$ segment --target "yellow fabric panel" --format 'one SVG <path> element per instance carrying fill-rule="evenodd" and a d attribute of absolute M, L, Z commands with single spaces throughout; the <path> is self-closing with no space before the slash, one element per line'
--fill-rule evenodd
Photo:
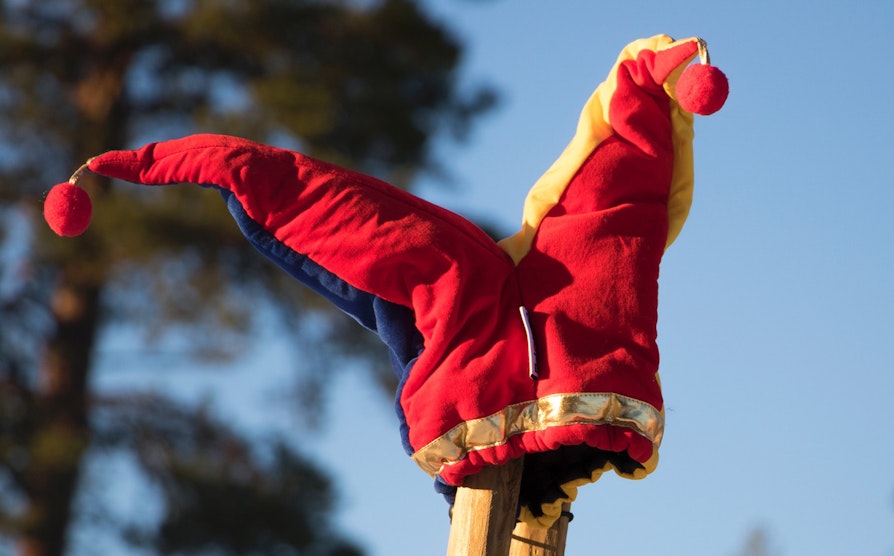
<path fill-rule="evenodd" d="M 693 199 L 694 179 L 693 141 L 694 137 L 693 124 L 693 115 L 680 107 L 677 102 L 673 102 L 671 108 L 671 117 L 673 133 L 674 157 L 673 171 L 668 203 L 668 233 L 666 248 L 670 246 L 679 235 L 688 216 Z M 681 65 L 664 84 L 669 96 L 675 100 L 675 84 L 686 65 Z"/>
<path fill-rule="evenodd" d="M 625 61 L 634 59 L 644 50 L 660 51 L 685 42 L 700 40 L 691 38 L 675 41 L 667 35 L 657 35 L 650 38 L 638 40 L 628 45 L 621 53 L 605 81 L 599 85 L 586 103 L 581 113 L 575 135 L 559 157 L 534 185 L 529 192 L 524 205 L 521 231 L 500 241 L 499 245 L 517 264 L 530 249 L 538 226 L 550 209 L 557 204 L 566 187 L 587 158 L 599 144 L 613 133 L 609 119 L 610 101 L 616 90 L 618 68 Z M 679 232 L 688 213 L 692 195 L 692 116 L 681 109 L 673 102 L 672 111 L 675 151 L 675 165 L 669 212 L 671 222 L 668 246 Z M 673 99 L 673 86 L 685 67 L 685 62 L 671 74 L 664 86 Z"/>

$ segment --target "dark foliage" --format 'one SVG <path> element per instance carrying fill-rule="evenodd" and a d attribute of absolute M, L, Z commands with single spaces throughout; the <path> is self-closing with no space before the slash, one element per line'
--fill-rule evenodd
<path fill-rule="evenodd" d="M 463 48 L 450 32 L 410 0 L 363 2 L 308 0 L 20 0 L 0 2 L 0 431 L 0 533 L 24 554 L 51 556 L 65 553 L 75 497 L 89 484 L 78 482 L 85 459 L 104 450 L 131 450 L 140 455 L 141 468 L 160 487 L 167 509 L 157 528 L 135 531 L 128 538 L 165 552 L 354 554 L 355 549 L 335 539 L 329 544 L 307 539 L 307 531 L 326 530 L 331 493 L 324 476 L 278 440 L 271 441 L 266 454 L 215 420 L 156 401 L 103 406 L 95 402 L 89 387 L 100 336 L 119 324 L 142 330 L 148 340 L 176 333 L 190 349 L 186 356 L 212 360 L 238 356 L 255 331 L 257 314 L 275 314 L 312 372 L 304 375 L 322 393 L 326 378 L 347 358 L 366 358 L 373 340 L 250 251 L 214 192 L 175 187 L 149 193 L 96 178 L 82 181 L 94 200 L 95 219 L 85 235 L 67 240 L 51 237 L 39 219 L 41 195 L 94 154 L 197 131 L 228 133 L 289 147 L 405 185 L 420 171 L 434 168 L 429 145 L 441 131 L 462 135 L 471 121 L 494 103 L 489 89 L 461 90 L 456 77 Z"/>

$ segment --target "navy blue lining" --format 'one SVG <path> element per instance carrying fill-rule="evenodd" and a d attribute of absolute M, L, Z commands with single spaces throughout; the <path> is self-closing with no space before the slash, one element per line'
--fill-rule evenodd
<path fill-rule="evenodd" d="M 366 328 L 376 333 L 388 348 L 392 365 L 399 381 L 395 406 L 400 422 L 400 432 L 403 445 L 408 455 L 413 453 L 408 436 L 409 430 L 405 416 L 399 402 L 401 390 L 416 359 L 423 349 L 423 337 L 415 326 L 415 316 L 411 308 L 393 303 L 351 285 L 307 256 L 297 252 L 281 242 L 249 216 L 235 194 L 229 190 L 218 188 L 241 231 L 252 245 L 290 275 L 325 298 Z"/>

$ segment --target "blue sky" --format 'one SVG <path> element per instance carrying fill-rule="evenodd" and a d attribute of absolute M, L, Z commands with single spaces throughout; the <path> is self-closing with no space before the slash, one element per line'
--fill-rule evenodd
<path fill-rule="evenodd" d="M 713 63 L 725 71 L 731 82 L 730 100 L 720 113 L 696 119 L 696 193 L 689 221 L 661 265 L 659 331 L 667 422 L 658 471 L 637 483 L 610 476 L 581 489 L 565 554 L 737 555 L 752 529 L 763 528 L 776 555 L 894 555 L 894 429 L 890 406 L 894 388 L 894 357 L 890 354 L 894 303 L 894 208 L 892 129 L 894 2 L 599 2 L 583 0 L 495 0 L 486 3 L 434 0 L 427 3 L 467 42 L 466 79 L 490 81 L 504 93 L 501 108 L 482 121 L 468 144 L 438 147 L 456 182 L 450 190 L 434 182 L 424 183 L 420 195 L 470 217 L 490 219 L 508 234 L 517 230 L 525 192 L 560 153 L 574 131 L 580 109 L 628 41 L 664 32 L 676 37 L 700 36 L 708 41 Z M 361 376 L 343 374 L 329 406 L 327 434 L 300 437 L 338 479 L 341 495 L 339 523 L 374 556 L 444 554 L 449 530 L 446 505 L 432 490 L 429 479 L 402 452 L 391 404 Z M 291 364 L 287 338 L 277 338 L 223 378 L 179 375 L 176 383 L 214 394 L 223 408 L 238 407 L 245 420 L 259 425 L 291 422 L 286 409 L 266 403 Z M 283 369 L 258 381 L 258 359 L 265 368 Z M 108 385 L 128 378 L 101 375 Z"/>

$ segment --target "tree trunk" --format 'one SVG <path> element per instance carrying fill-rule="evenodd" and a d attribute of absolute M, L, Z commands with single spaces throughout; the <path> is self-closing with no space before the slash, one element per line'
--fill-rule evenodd
<path fill-rule="evenodd" d="M 94 272 L 69 264 L 61 273 L 60 280 L 51 300 L 51 311 L 55 327 L 48 340 L 38 374 L 36 403 L 39 415 L 29 448 L 30 458 L 23 476 L 28 497 L 24 533 L 18 545 L 21 556 L 61 556 L 65 550 L 67 532 L 77 485 L 81 461 L 89 440 L 87 413 L 87 390 L 92 351 L 97 331 L 100 290 Z"/>
<path fill-rule="evenodd" d="M 58 253 L 53 263 L 58 267 L 58 281 L 50 301 L 50 310 L 55 328 L 47 340 L 38 371 L 35 401 L 38 414 L 37 425 L 31 436 L 30 459 L 24 474 L 25 491 L 28 499 L 23 535 L 18 543 L 20 556 L 59 556 L 64 555 L 82 459 L 89 443 L 88 400 L 89 378 L 100 316 L 100 296 L 108 274 L 108 259 L 101 241 L 88 233 L 78 238 L 67 238 L 65 251 Z M 122 145 L 126 128 L 127 106 L 121 95 L 127 70 L 132 54 L 128 48 L 120 48 L 108 59 L 102 59 L 72 90 L 80 118 L 75 146 L 76 167 L 89 157 Z M 95 205 L 108 187 L 108 179 L 89 177 L 90 193 Z"/>

